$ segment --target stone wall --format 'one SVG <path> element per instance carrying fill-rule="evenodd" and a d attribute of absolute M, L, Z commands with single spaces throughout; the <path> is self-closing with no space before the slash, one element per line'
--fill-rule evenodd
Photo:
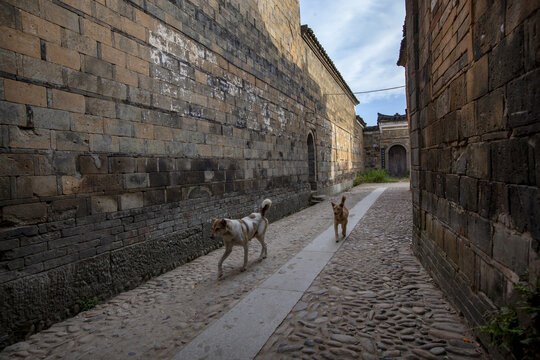
<path fill-rule="evenodd" d="M 381 169 L 382 164 L 381 159 L 381 150 L 380 145 L 381 135 L 380 130 L 378 126 L 369 126 L 364 129 L 364 145 L 365 167 L 366 170 L 371 169 Z"/>
<path fill-rule="evenodd" d="M 310 131 L 316 134 L 318 187 L 335 191 L 347 186 L 362 165 L 361 152 L 353 142 L 362 136 L 354 123 L 355 96 L 326 96 L 348 90 L 331 68 L 316 63 L 325 57 L 308 45 L 300 30 L 299 3 L 295 0 L 281 1 L 93 0 L 1 0 L 0 5 L 0 195 L 1 217 L 0 240 L 0 344 L 4 345 L 78 311 L 77 302 L 96 296 L 104 299 L 215 248 L 220 244 L 209 239 L 210 217 L 238 217 L 257 209 L 265 196 L 274 202 L 268 214 L 272 221 L 307 205 L 309 197 L 307 136 Z"/>
<path fill-rule="evenodd" d="M 540 191 L 538 186 L 540 179 L 539 74 L 539 33 L 540 15 L 538 1 L 493 1 L 407 0 L 406 35 L 407 56 L 408 102 L 411 122 L 412 176 L 414 211 L 414 250 L 425 266 L 452 300 L 473 324 L 484 324 L 486 311 L 512 302 L 515 286 L 520 280 L 534 287 L 540 273 L 539 249 L 540 235 Z"/>

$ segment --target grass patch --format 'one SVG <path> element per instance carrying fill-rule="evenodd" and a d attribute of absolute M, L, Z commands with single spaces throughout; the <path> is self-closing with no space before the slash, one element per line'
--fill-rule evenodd
<path fill-rule="evenodd" d="M 392 182 L 396 182 L 410 178 L 408 176 L 401 178 L 392 177 L 387 174 L 386 170 L 382 169 L 373 169 L 364 174 L 358 174 L 356 178 L 353 183 L 354 186 L 365 183 L 379 183 Z"/>

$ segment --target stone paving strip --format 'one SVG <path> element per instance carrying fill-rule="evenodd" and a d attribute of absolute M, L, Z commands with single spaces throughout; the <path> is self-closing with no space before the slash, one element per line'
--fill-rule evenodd
<path fill-rule="evenodd" d="M 196 338 L 174 357 L 175 360 L 192 359 L 236 359 L 249 360 L 254 358 L 271 335 L 297 302 L 315 278 L 343 243 L 343 240 L 336 244 L 333 225 L 317 237 L 269 278 L 249 294 L 226 314 Z M 352 229 L 386 188 L 380 188 L 375 190 L 350 209 L 348 235 Z"/>
<path fill-rule="evenodd" d="M 249 250 L 249 264 L 246 272 L 240 272 L 243 255 L 242 250 L 236 247 L 223 265 L 225 278 L 217 282 L 217 263 L 223 252 L 222 248 L 200 257 L 191 262 L 159 276 L 132 290 L 122 293 L 106 302 L 31 336 L 25 341 L 6 347 L 0 354 L 0 359 L 159 359 L 172 358 L 188 343 L 241 300 L 246 295 L 269 277 L 333 223 L 330 200 L 339 201 L 339 195 L 270 224 L 266 237 L 268 248 L 268 258 L 259 263 L 255 261 L 260 251 L 259 242 L 251 242 Z M 360 185 L 347 192 L 347 205 L 350 209 L 378 186 L 376 185 Z"/>
<path fill-rule="evenodd" d="M 255 359 L 363 359 L 367 360 L 384 359 L 486 359 L 486 354 L 474 340 L 463 318 L 457 314 L 411 252 L 411 195 L 407 187 L 398 185 L 387 189 L 358 224 L 341 247 L 317 277 L 261 350 Z"/>

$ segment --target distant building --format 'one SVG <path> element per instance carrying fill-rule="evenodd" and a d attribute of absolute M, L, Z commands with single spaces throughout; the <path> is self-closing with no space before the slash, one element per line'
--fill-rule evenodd
<path fill-rule="evenodd" d="M 396 113 L 395 115 L 386 115 L 378 113 L 377 126 L 368 126 L 364 128 L 364 138 L 365 166 L 366 170 L 373 169 L 386 169 L 390 175 L 397 176 L 404 176 L 409 173 L 410 167 L 409 157 L 410 149 L 409 135 L 407 115 L 401 115 Z"/>

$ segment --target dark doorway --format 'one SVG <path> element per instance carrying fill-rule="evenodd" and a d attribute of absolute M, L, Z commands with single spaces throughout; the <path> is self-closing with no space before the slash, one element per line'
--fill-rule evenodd
<path fill-rule="evenodd" d="M 401 177 L 407 175 L 407 164 L 406 151 L 404 147 L 399 145 L 395 145 L 390 148 L 388 152 L 388 171 L 391 176 L 399 176 Z"/>
<path fill-rule="evenodd" d="M 308 180 L 310 184 L 312 190 L 316 190 L 317 186 L 316 181 L 316 171 L 315 146 L 313 136 L 310 132 L 308 135 L 307 143 L 308 147 Z"/>

